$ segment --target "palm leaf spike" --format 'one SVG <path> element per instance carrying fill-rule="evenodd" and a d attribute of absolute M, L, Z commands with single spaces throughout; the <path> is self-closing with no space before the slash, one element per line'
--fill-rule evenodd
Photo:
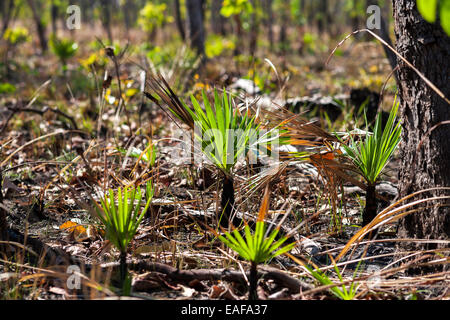
<path fill-rule="evenodd" d="M 194 121 L 192 116 L 190 112 L 190 108 L 181 101 L 171 88 L 162 75 L 158 73 L 157 76 L 153 75 L 150 75 L 147 84 L 150 88 L 167 106 L 172 114 L 173 114 L 184 123 L 192 129 L 194 128 Z M 149 92 L 144 92 L 145 96 L 160 107 L 165 113 L 166 111 L 162 106 L 159 100 Z"/>

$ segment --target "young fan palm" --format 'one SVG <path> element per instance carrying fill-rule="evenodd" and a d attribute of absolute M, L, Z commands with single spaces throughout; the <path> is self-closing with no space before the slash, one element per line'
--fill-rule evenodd
<path fill-rule="evenodd" d="M 198 143 L 201 151 L 211 163 L 221 170 L 222 178 L 221 213 L 219 220 L 221 225 L 227 227 L 233 212 L 234 200 L 234 189 L 233 170 L 240 157 L 244 156 L 249 150 L 269 145 L 277 137 L 267 138 L 269 135 L 259 136 L 259 124 L 255 123 L 256 116 L 251 116 L 246 112 L 241 112 L 235 107 L 233 99 L 225 91 L 221 97 L 215 90 L 214 100 L 210 101 L 203 91 L 202 95 L 205 112 L 195 97 L 191 96 L 192 108 L 181 101 L 173 92 L 163 77 L 159 75 L 159 80 L 155 78 L 150 79 L 149 85 L 157 96 L 168 106 L 169 111 L 193 130 L 195 139 Z M 147 97 L 161 107 L 160 101 L 150 94 L 146 93 Z"/>
<path fill-rule="evenodd" d="M 342 142 L 342 146 L 344 153 L 343 155 L 349 158 L 357 168 L 358 172 L 367 182 L 366 197 L 366 202 L 365 209 L 363 213 L 363 227 L 371 222 L 375 217 L 377 213 L 377 202 L 375 189 L 376 183 L 391 157 L 400 141 L 401 127 L 399 122 L 395 123 L 399 103 L 395 101 L 384 129 L 382 129 L 382 117 L 380 112 L 377 116 L 373 134 L 367 134 L 363 141 L 355 141 L 350 134 L 351 143 L 347 144 Z"/>
<path fill-rule="evenodd" d="M 127 273 L 126 257 L 128 246 L 136 233 L 138 227 L 150 205 L 154 192 L 151 180 L 146 184 L 146 195 L 147 201 L 144 209 L 140 212 L 140 208 L 142 197 L 141 187 L 133 187 L 129 188 L 125 187 L 124 189 L 118 188 L 116 196 L 111 188 L 109 194 L 100 199 L 100 204 L 94 202 L 97 217 L 105 227 L 106 237 L 120 252 L 120 276 L 121 286 L 124 286 Z"/>
<path fill-rule="evenodd" d="M 231 232 L 227 232 L 223 235 L 218 234 L 217 232 L 213 231 L 218 238 L 230 248 L 236 252 L 244 259 L 251 263 L 249 281 L 249 300 L 257 300 L 257 284 L 258 280 L 257 273 L 257 266 L 270 260 L 277 256 L 290 251 L 296 245 L 295 241 L 288 244 L 283 247 L 281 246 L 289 239 L 289 234 L 276 240 L 280 227 L 287 215 L 278 223 L 277 227 L 270 232 L 264 220 L 268 212 L 270 195 L 269 188 L 266 187 L 265 193 L 258 216 L 254 233 L 251 232 L 249 225 L 246 222 L 244 228 L 245 236 L 245 240 L 237 228 Z"/>
<path fill-rule="evenodd" d="M 50 40 L 50 45 L 53 52 L 59 59 L 62 65 L 63 71 L 67 71 L 67 61 L 75 55 L 78 49 L 78 44 L 72 40 L 70 39 L 58 39 L 54 34 Z"/>

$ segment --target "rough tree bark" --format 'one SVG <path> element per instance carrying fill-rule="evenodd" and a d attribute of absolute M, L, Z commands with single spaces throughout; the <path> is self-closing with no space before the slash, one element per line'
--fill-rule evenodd
<path fill-rule="evenodd" d="M 203 2 L 202 0 L 186 0 L 187 15 L 188 25 L 188 30 L 189 38 L 191 43 L 191 47 L 195 49 L 199 55 L 204 55 L 205 45 L 205 33 L 204 29 L 202 8 Z"/>
<path fill-rule="evenodd" d="M 450 125 L 442 125 L 435 129 L 424 142 L 420 150 L 415 152 L 420 141 L 433 126 L 450 118 L 450 106 L 441 98 L 411 69 L 399 60 L 399 69 L 397 74 L 399 81 L 399 94 L 401 99 L 400 114 L 403 123 L 402 140 L 400 147 L 401 164 L 399 174 L 399 192 L 402 197 L 417 191 L 433 187 L 450 187 Z M 450 38 L 444 32 L 438 23 L 433 25 L 426 22 L 421 16 L 416 7 L 416 0 L 406 0 L 402 1 L 393 1 L 393 10 L 395 22 L 396 50 L 411 63 L 444 93 L 446 97 L 450 97 L 450 82 L 448 78 L 450 71 Z M 432 209 L 424 209 L 419 212 L 408 215 L 400 222 L 399 237 L 430 239 L 443 239 L 448 240 L 450 235 L 450 207 L 436 207 Z M 444 191 L 432 191 L 425 196 L 433 196 L 442 195 Z M 410 243 L 402 245 L 408 249 L 418 249 L 416 245 Z M 424 249 L 435 249 L 435 245 L 428 244 Z"/>

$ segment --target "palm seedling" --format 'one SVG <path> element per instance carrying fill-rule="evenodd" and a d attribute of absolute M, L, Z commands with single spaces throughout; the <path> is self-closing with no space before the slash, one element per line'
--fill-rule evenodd
<path fill-rule="evenodd" d="M 169 111 L 193 130 L 195 140 L 198 142 L 199 148 L 206 158 L 220 170 L 222 177 L 221 212 L 219 217 L 220 225 L 227 227 L 233 212 L 235 198 L 233 174 L 233 169 L 240 158 L 250 150 L 269 145 L 276 137 L 266 138 L 270 135 L 259 136 L 260 125 L 256 123 L 256 116 L 250 116 L 247 110 L 242 112 L 236 107 L 232 98 L 225 91 L 221 97 L 216 90 L 212 102 L 203 91 L 203 99 L 204 111 L 195 97 L 191 96 L 192 108 L 181 101 L 173 92 L 163 77 L 159 75 L 159 80 L 152 78 L 149 84 L 152 89 L 163 101 L 169 107 Z M 160 106 L 160 101 L 147 92 L 146 96 Z"/>
<path fill-rule="evenodd" d="M 70 39 L 59 39 L 55 36 L 52 36 L 50 43 L 51 48 L 54 54 L 57 56 L 61 63 L 64 72 L 65 71 L 67 70 L 67 61 L 75 55 L 78 49 L 78 44 L 72 40 Z"/>
<path fill-rule="evenodd" d="M 269 188 L 266 188 L 265 194 L 258 216 L 256 224 L 255 231 L 252 233 L 248 224 L 246 222 L 244 227 L 245 239 L 240 233 L 238 229 L 235 229 L 231 232 L 226 232 L 223 236 L 213 231 L 216 235 L 223 243 L 236 252 L 244 259 L 251 263 L 249 279 L 249 300 L 257 300 L 257 281 L 258 283 L 257 266 L 262 263 L 265 263 L 277 256 L 285 253 L 289 251 L 297 244 L 293 242 L 282 247 L 283 243 L 288 239 L 288 235 L 275 240 L 278 234 L 282 223 L 287 216 L 287 213 L 282 220 L 278 223 L 276 228 L 268 228 L 264 220 L 269 208 L 269 201 L 270 197 Z"/>
<path fill-rule="evenodd" d="M 143 195 L 140 187 L 125 187 L 123 190 L 119 187 L 116 195 L 111 188 L 106 196 L 100 199 L 100 204 L 94 201 L 95 207 L 96 215 L 103 225 L 106 233 L 106 238 L 120 251 L 120 277 L 121 287 L 124 287 L 127 274 L 127 269 L 126 258 L 128 246 L 136 233 L 138 227 L 149 207 L 154 193 L 154 189 L 150 180 L 146 186 L 146 195 L 147 201 L 143 210 L 141 212 L 141 203 Z"/>
<path fill-rule="evenodd" d="M 364 226 L 371 222 L 375 217 L 377 213 L 376 183 L 384 169 L 389 161 L 400 141 L 401 127 L 399 122 L 395 123 L 399 104 L 398 102 L 394 102 L 386 126 L 382 130 L 382 118 L 381 113 L 378 114 L 375 123 L 373 134 L 366 134 L 365 138 L 361 141 L 356 141 L 350 134 L 350 143 L 346 144 L 340 139 L 343 150 L 343 156 L 348 157 L 356 168 L 358 173 L 365 179 L 367 183 L 365 208 L 363 214 L 363 220 L 362 225 Z"/>
<path fill-rule="evenodd" d="M 329 291 L 338 298 L 342 300 L 352 300 L 356 297 L 358 288 L 358 282 L 352 281 L 348 287 L 346 285 L 341 272 L 332 256 L 329 257 L 332 261 L 334 270 L 335 271 L 340 283 L 336 283 L 324 272 L 318 267 L 314 263 L 312 267 L 303 261 L 289 254 L 287 254 L 291 259 L 303 267 L 323 286 L 329 287 Z M 355 279 L 358 271 L 361 264 L 362 260 L 360 260 L 353 274 L 353 279 Z"/>

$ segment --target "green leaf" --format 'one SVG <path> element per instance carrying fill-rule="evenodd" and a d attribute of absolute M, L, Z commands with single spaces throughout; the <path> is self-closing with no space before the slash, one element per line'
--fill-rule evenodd
<path fill-rule="evenodd" d="M 373 134 L 366 134 L 365 140 L 356 142 L 350 134 L 350 144 L 346 144 L 338 137 L 345 152 L 344 155 L 351 159 L 355 166 L 367 182 L 374 184 L 385 167 L 400 141 L 401 127 L 398 123 L 394 125 L 399 104 L 396 100 L 393 106 L 388 120 L 384 130 L 381 126 L 381 114 L 378 114 L 375 125 Z"/>
<path fill-rule="evenodd" d="M 440 19 L 441 25 L 444 30 L 449 37 L 450 35 L 450 0 L 441 0 L 440 5 Z"/>
<path fill-rule="evenodd" d="M 437 8 L 438 0 L 417 0 L 417 6 L 419 11 L 426 21 L 433 23 L 436 21 L 436 12 Z"/>
<path fill-rule="evenodd" d="M 142 198 L 141 187 L 126 187 L 123 189 L 119 187 L 117 191 L 117 206 L 115 202 L 115 195 L 112 189 L 109 189 L 108 195 L 101 199 L 101 208 L 96 202 L 95 207 L 99 220 L 104 224 L 106 232 L 106 236 L 117 248 L 120 252 L 126 252 L 128 245 L 134 236 L 141 221 L 150 204 L 153 194 L 153 189 L 150 181 L 146 185 L 147 191 L 147 203 L 143 211 L 139 210 Z"/>
<path fill-rule="evenodd" d="M 6 83 L 0 83 L 0 94 L 6 93 L 7 94 L 12 94 L 12 93 L 16 92 L 16 86 L 12 85 L 14 84 Z"/>

